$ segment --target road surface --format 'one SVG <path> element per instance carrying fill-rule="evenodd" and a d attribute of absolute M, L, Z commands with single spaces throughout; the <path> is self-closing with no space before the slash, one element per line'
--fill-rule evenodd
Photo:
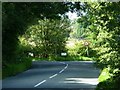
<path fill-rule="evenodd" d="M 16 90 L 15 88 L 21 88 L 21 90 L 29 88 L 29 90 L 33 89 L 36 90 L 46 90 L 44 89 L 48 90 L 50 89 L 52 90 L 56 88 L 56 90 L 59 89 L 65 89 L 63 90 L 73 89 L 73 88 L 77 90 L 77 89 L 81 90 L 86 89 L 94 90 L 94 89 L 98 83 L 98 77 L 100 73 L 100 70 L 96 68 L 95 67 L 92 61 L 64 61 L 60 62 L 54 61 L 50 62 L 46 61 L 34 61 L 32 66 L 31 69 L 28 70 L 15 76 L 7 78 L 2 81 L 2 84 L 3 88 L 7 88 L 9 90 L 13 90 L 13 87 Z"/>

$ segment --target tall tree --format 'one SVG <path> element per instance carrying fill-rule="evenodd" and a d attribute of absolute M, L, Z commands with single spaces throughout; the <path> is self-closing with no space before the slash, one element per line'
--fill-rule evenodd
<path fill-rule="evenodd" d="M 65 51 L 65 45 L 68 35 L 69 37 L 70 28 L 68 20 L 57 20 L 45 19 L 43 20 L 38 20 L 38 24 L 30 26 L 25 33 L 21 38 L 22 40 L 24 37 L 24 42 L 27 42 L 28 45 L 32 47 L 31 48 L 35 51 L 33 53 L 39 57 L 43 57 L 47 58 L 51 56 L 52 55 L 57 56 L 55 55 L 60 55 L 61 52 Z M 22 44 L 22 41 L 21 42 Z"/>

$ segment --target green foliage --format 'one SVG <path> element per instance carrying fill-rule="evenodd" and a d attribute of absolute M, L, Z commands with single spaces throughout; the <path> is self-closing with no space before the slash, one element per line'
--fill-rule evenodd
<path fill-rule="evenodd" d="M 109 73 L 108 70 L 104 70 L 107 75 L 106 76 L 101 76 L 101 79 L 105 79 L 99 83 L 96 88 L 96 90 L 113 90 L 113 89 L 119 90 L 120 89 L 119 83 L 120 84 L 120 76 L 119 75 L 120 75 L 120 72 L 117 72 L 117 74 L 115 74 L 115 75 L 110 77 L 110 75 Z M 109 78 L 107 79 L 107 78 Z M 106 77 L 106 78 L 105 78 Z"/>
<path fill-rule="evenodd" d="M 65 57 L 59 56 L 58 56 L 55 58 L 51 60 L 60 61 L 90 61 L 94 59 L 92 58 L 86 57 L 78 55 L 69 55 Z"/>
<path fill-rule="evenodd" d="M 2 44 L 3 50 L 2 48 L 3 58 L 3 65 L 4 65 L 9 62 L 17 62 L 16 59 L 16 58 L 18 54 L 16 52 L 19 42 L 18 38 L 19 36 L 24 34 L 26 30 L 27 27 L 36 23 L 38 22 L 35 22 L 39 19 L 47 18 L 48 19 L 61 19 L 61 16 L 66 12 L 69 10 L 72 11 L 77 10 L 78 8 L 85 6 L 81 6 L 79 7 L 80 3 L 74 3 L 76 4 L 69 2 L 41 2 L 37 3 L 33 2 L 3 2 L 2 5 L 2 38 Z M 76 8 L 77 8 L 77 9 L 73 9 Z"/>
<path fill-rule="evenodd" d="M 6 63 L 13 62 L 17 62 L 16 59 L 16 58 L 18 55 L 16 52 L 17 48 L 19 44 L 19 39 L 17 38 L 25 33 L 27 27 L 36 23 L 38 22 L 35 22 L 39 19 L 48 18 L 56 19 L 60 19 L 61 18 L 60 14 L 61 15 L 68 11 L 68 8 L 71 6 L 67 6 L 67 3 L 60 2 L 62 3 L 54 2 L 44 2 L 46 3 L 41 2 L 37 3 L 25 2 L 3 2 L 2 5 L 2 47 L 3 61 L 3 65 L 6 65 Z"/>
<path fill-rule="evenodd" d="M 109 90 L 118 89 L 114 87 L 114 84 L 112 80 L 110 79 L 108 79 L 104 81 L 99 83 L 96 88 L 96 90 Z"/>
<path fill-rule="evenodd" d="M 17 73 L 17 69 L 16 62 L 18 66 L 18 68 L 21 68 L 21 70 L 18 70 L 18 72 L 23 70 L 24 65 L 22 64 L 21 63 L 21 59 L 23 63 L 24 61 L 24 57 L 29 57 L 28 53 L 33 53 L 37 56 L 40 53 L 38 52 L 42 53 L 42 51 L 45 51 L 44 54 L 47 57 L 45 54 L 49 53 L 48 57 L 50 59 L 57 56 L 55 54 L 59 54 L 62 50 L 64 50 L 64 46 L 66 38 L 65 38 L 68 33 L 64 32 L 64 28 L 66 27 L 59 27 L 58 25 L 56 27 L 56 23 L 52 20 L 52 23 L 46 23 L 48 24 L 42 23 L 45 22 L 41 20 L 39 24 L 43 24 L 45 30 L 46 26 L 45 25 L 47 25 L 47 28 L 48 26 L 50 30 L 49 31 L 49 37 L 47 37 L 47 35 L 38 38 L 36 37 L 34 37 L 34 39 L 37 38 L 37 47 L 35 48 L 31 45 L 29 45 L 25 39 L 21 37 L 25 32 L 27 30 L 28 26 L 31 26 L 31 30 L 39 27 L 40 29 L 40 25 L 35 25 L 38 24 L 37 20 L 47 18 L 45 19 L 62 19 L 60 18 L 66 15 L 62 15 L 69 10 L 74 11 L 76 7 L 79 8 L 79 4 L 81 3 L 74 3 L 76 4 L 65 2 L 41 2 L 37 3 L 29 2 L 7 2 L 3 2 L 2 5 L 2 56 L 3 64 L 2 64 L 4 71 L 3 69 L 3 73 L 7 73 L 3 76 L 9 75 L 13 75 L 12 69 L 15 68 L 14 73 Z M 41 44 L 38 44 L 38 41 L 40 41 L 41 40 L 45 43 Z M 57 21 L 57 24 L 60 24 L 63 22 L 61 20 L 61 23 Z M 54 52 L 51 48 L 54 48 L 55 51 Z M 56 31 L 53 33 L 52 29 Z M 51 30 L 50 27 L 50 26 L 51 24 L 52 26 Z M 59 39 L 59 41 L 56 41 L 56 39 Z M 56 30 L 53 28 L 55 26 Z M 34 26 L 32 28 L 31 24 L 32 25 Z M 50 40 L 46 40 L 46 38 L 48 39 Z M 39 35 L 39 33 L 36 34 Z M 53 53 L 55 53 L 54 54 L 50 54 Z M 60 30 L 57 29 L 59 28 Z M 48 38 L 51 37 L 50 39 Z M 9 71 L 10 68 L 10 73 Z M 49 20 L 48 22 L 50 22 Z M 67 22 L 66 24 L 68 24 Z M 40 40 L 38 39 L 40 38 Z M 43 40 L 44 38 L 44 42 Z M 20 43 L 19 41 L 20 39 Z M 49 43 L 49 47 L 48 45 Z M 19 65 L 20 63 L 20 67 Z M 51 39 L 52 38 L 54 39 Z M 53 47 L 52 46 L 53 44 Z"/>
<path fill-rule="evenodd" d="M 79 24 L 77 28 L 79 29 L 75 30 L 75 28 L 73 32 L 73 36 L 77 35 L 78 38 L 76 39 L 89 40 L 91 43 L 92 44 L 88 47 L 91 48 L 91 53 L 94 52 L 93 55 L 96 59 L 98 66 L 103 69 L 104 68 L 109 68 L 110 70 L 109 69 L 110 78 L 112 78 L 112 79 L 102 82 L 97 86 L 102 87 L 103 84 L 103 90 L 109 89 L 108 90 L 112 87 L 120 88 L 119 87 L 119 78 L 118 74 L 120 71 L 120 2 L 97 2 L 95 3 L 85 3 L 86 9 L 85 15 L 81 15 L 79 19 L 77 21 Z M 76 46 L 76 50 L 74 49 L 76 51 L 75 54 L 77 54 L 77 50 L 79 50 L 79 46 L 81 47 L 80 51 L 85 51 L 85 49 L 79 45 L 78 46 L 77 48 Z M 113 85 L 111 87 L 108 85 L 107 84 Z M 82 33 L 78 33 L 82 31 L 84 33 L 80 34 Z M 113 79 L 114 78 L 116 79 Z"/>
<path fill-rule="evenodd" d="M 35 57 L 46 58 L 50 59 L 56 56 L 56 55 L 60 55 L 61 52 L 66 51 L 65 46 L 66 41 L 70 31 L 69 22 L 66 20 L 65 19 L 63 20 L 43 19 L 45 20 L 38 20 L 38 24 L 30 26 L 22 37 L 20 37 L 20 40 L 23 45 L 23 46 L 27 45 L 31 48 L 30 52 L 34 53 L 34 55 Z"/>
<path fill-rule="evenodd" d="M 84 46 L 82 42 L 75 42 L 74 41 L 75 45 L 74 47 L 69 47 L 68 49 L 68 53 L 71 55 L 75 55 L 80 54 L 81 56 L 85 56 L 86 52 L 84 51 L 86 51 L 86 47 Z"/>
<path fill-rule="evenodd" d="M 82 40 L 72 39 L 74 40 L 71 39 L 69 40 L 68 41 L 68 45 L 67 43 L 66 47 L 68 51 L 68 54 L 71 56 L 80 56 L 91 57 L 95 57 L 93 56 L 97 53 L 96 52 L 93 48 L 92 42 L 91 44 L 88 40 Z M 85 43 L 88 42 L 88 44 L 86 47 Z"/>
<path fill-rule="evenodd" d="M 29 46 L 25 41 L 23 37 L 20 42 L 19 42 L 21 35 L 23 35 L 28 27 L 29 26 L 30 26 L 39 22 L 35 22 L 39 19 L 47 18 L 52 19 L 60 19 L 62 14 L 63 14 L 68 11 L 70 6 L 67 5 L 67 3 L 60 2 L 62 3 L 54 2 L 44 3 L 42 2 L 38 3 L 24 2 L 20 3 L 16 2 L 3 2 L 2 5 L 2 62 L 3 60 L 2 65 L 4 70 L 3 71 L 3 77 L 4 77 L 15 74 L 24 70 L 25 70 L 26 66 L 23 62 L 22 64 L 21 61 L 24 62 L 25 58 L 23 57 L 29 57 L 28 54 L 29 51 L 30 53 L 31 49 L 33 53 L 34 51 L 34 49 Z M 38 48 L 36 48 L 35 51 L 37 51 Z M 24 43 L 19 43 L 22 41 Z M 39 53 L 38 52 L 34 52 L 37 53 Z M 25 61 L 26 63 L 27 63 L 27 61 Z M 28 64 L 29 62 L 28 60 Z M 17 66 L 16 64 L 17 62 Z"/>
<path fill-rule="evenodd" d="M 98 79 L 100 83 L 101 82 L 102 82 L 108 79 L 109 77 L 110 79 L 109 70 L 108 68 L 104 68 L 101 72 L 101 73 Z"/>
<path fill-rule="evenodd" d="M 113 79 L 111 79 L 103 82 L 98 85 L 99 89 L 102 88 L 102 84 L 103 86 L 103 90 L 108 90 L 113 87 L 113 88 L 117 88 L 119 87 L 117 81 L 118 83 L 119 77 L 119 76 L 113 72 L 115 71 L 119 72 L 120 70 L 120 60 L 119 55 L 120 57 L 120 46 L 119 48 L 120 44 L 119 39 L 120 31 L 119 33 L 120 27 L 119 23 L 120 17 L 119 19 L 120 11 L 120 2 L 102 2 L 100 3 L 87 3 L 89 7 L 88 6 L 88 10 L 87 14 L 89 18 L 87 21 L 92 24 L 90 24 L 88 29 L 92 32 L 94 33 L 93 41 L 95 41 L 94 47 L 97 52 L 96 59 L 97 57 L 97 62 L 101 68 L 106 68 L 104 67 L 110 68 L 109 72 L 111 76 L 109 77 Z M 116 76 L 116 78 L 114 81 L 113 76 Z M 109 86 L 112 85 L 111 87 Z M 108 84 L 110 85 L 107 85 Z"/>
<path fill-rule="evenodd" d="M 101 4 L 102 11 L 103 11 L 107 10 L 108 15 L 107 13 L 108 17 L 109 15 L 109 19 L 106 20 L 100 19 L 104 16 L 106 16 L 106 13 L 105 15 L 100 12 L 99 11 L 99 15 L 101 18 L 97 20 L 99 21 L 97 22 L 101 23 L 101 26 L 99 28 L 99 33 L 97 37 L 97 43 L 99 47 L 96 49 L 100 52 L 98 52 L 99 58 L 98 58 L 100 62 L 104 64 L 104 65 L 108 67 L 108 65 L 111 69 L 114 68 L 114 69 L 118 68 L 119 63 L 120 65 L 119 59 L 120 61 L 119 54 L 120 56 L 119 48 L 119 44 L 120 44 L 117 40 L 116 42 L 116 38 L 120 38 L 118 37 L 119 33 L 118 31 L 119 29 L 117 18 L 117 14 L 118 15 L 120 14 L 119 11 L 118 11 L 113 8 L 114 15 L 111 10 L 112 9 L 108 10 L 108 7 L 110 8 L 111 6 L 111 8 L 115 5 L 119 7 L 118 3 L 114 4 L 116 3 L 105 3 L 103 4 L 107 6 L 102 6 Z M 103 23 L 106 26 L 102 26 Z M 112 19 L 112 24 L 111 22 Z"/>

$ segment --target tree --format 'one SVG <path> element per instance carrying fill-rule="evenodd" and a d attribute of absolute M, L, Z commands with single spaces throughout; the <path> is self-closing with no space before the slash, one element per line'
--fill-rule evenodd
<path fill-rule="evenodd" d="M 69 35 L 70 30 L 69 23 L 67 19 L 61 20 L 45 19 L 43 20 L 38 20 L 38 24 L 30 26 L 25 33 L 21 38 L 24 38 L 25 41 L 23 42 L 27 42 L 27 43 L 31 48 L 31 49 L 35 50 L 33 51 L 35 55 L 35 56 L 40 57 L 48 58 L 52 55 L 57 56 L 55 55 L 60 55 L 61 52 L 65 51 L 65 46 L 67 38 Z"/>
<path fill-rule="evenodd" d="M 120 57 L 119 59 L 120 53 L 120 44 L 119 39 L 120 31 L 119 33 L 120 25 L 120 17 L 119 19 L 120 11 L 120 3 L 118 2 L 103 2 L 99 3 L 87 3 L 88 7 L 89 6 L 87 10 L 87 14 L 89 18 L 90 19 L 85 19 L 90 23 L 89 26 L 89 30 L 93 32 L 94 34 L 93 40 L 95 40 L 95 44 L 94 44 L 96 48 L 95 48 L 97 52 L 97 61 L 103 69 L 105 67 L 109 68 L 110 71 L 109 71 L 111 75 L 112 81 L 115 84 L 111 84 L 113 85 L 113 88 L 119 88 L 120 78 L 119 73 L 120 75 Z"/>

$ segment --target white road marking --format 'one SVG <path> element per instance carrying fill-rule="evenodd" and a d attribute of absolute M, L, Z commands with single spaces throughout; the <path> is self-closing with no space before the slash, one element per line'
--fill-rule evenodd
<path fill-rule="evenodd" d="M 55 74 L 51 76 L 48 78 L 52 78 L 58 75 L 59 74 Z"/>
<path fill-rule="evenodd" d="M 63 69 L 58 73 L 62 73 L 65 69 Z"/>
<path fill-rule="evenodd" d="M 47 81 L 45 80 L 42 81 L 34 86 L 35 87 L 36 87 L 44 83 L 45 82 Z"/>
<path fill-rule="evenodd" d="M 59 72 L 60 73 L 62 73 L 66 68 L 67 70 L 68 64 Z"/>
<path fill-rule="evenodd" d="M 68 63 L 65 67 L 65 70 L 68 66 Z"/>
<path fill-rule="evenodd" d="M 68 63 L 67 66 L 68 68 Z"/>
<path fill-rule="evenodd" d="M 67 67 L 66 65 L 65 70 Z"/>
<path fill-rule="evenodd" d="M 63 68 L 66 69 L 68 67 Z"/>
<path fill-rule="evenodd" d="M 46 82 L 48 80 L 44 80 L 34 86 L 35 87 L 37 87 L 42 84 Z M 66 66 L 58 73 L 60 74 L 61 73 L 66 69 L 67 69 L 68 65 L 67 63 Z M 51 79 L 57 76 L 58 74 L 55 74 L 49 77 Z M 61 62 L 59 63 L 65 64 L 65 62 Z"/>

